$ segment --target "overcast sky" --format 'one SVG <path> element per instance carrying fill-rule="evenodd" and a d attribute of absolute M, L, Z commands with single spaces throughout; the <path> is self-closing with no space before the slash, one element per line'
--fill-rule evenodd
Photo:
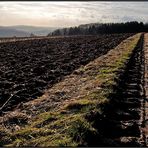
<path fill-rule="evenodd" d="M 0 26 L 21 25 L 46 26 L 53 27 L 63 27 L 76 26 L 82 24 L 100 22 L 116 22 L 135 21 L 133 20 L 139 21 L 148 22 L 148 2 L 93 2 L 63 2 L 65 1 L 59 2 L 61 1 L 55 2 L 56 1 L 50 2 L 21 2 L 17 1 L 19 2 L 0 2 Z"/>

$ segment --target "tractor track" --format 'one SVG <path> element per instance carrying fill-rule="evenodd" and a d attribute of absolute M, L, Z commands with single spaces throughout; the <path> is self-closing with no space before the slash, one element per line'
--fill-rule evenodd
<path fill-rule="evenodd" d="M 117 80 L 117 84 L 118 84 L 114 89 L 114 93 L 109 96 L 110 102 L 110 103 L 102 107 L 104 112 L 102 116 L 95 117 L 95 121 L 94 126 L 98 131 L 98 132 L 103 138 L 97 137 L 102 140 L 97 140 L 97 143 L 94 145 L 105 146 L 146 146 L 146 136 L 142 129 L 146 119 L 145 114 L 146 116 L 145 101 L 145 93 L 144 86 L 145 84 L 144 79 L 144 75 L 145 71 L 144 64 L 145 59 L 144 56 L 143 43 L 144 39 L 144 35 L 142 34 L 140 39 L 137 44 L 125 68 L 123 73 L 121 73 L 119 79 Z"/>
<path fill-rule="evenodd" d="M 116 92 L 112 97 L 111 95 L 111 100 L 113 108 L 111 107 L 112 110 L 114 110 L 114 113 L 110 113 L 108 114 L 108 118 L 109 118 L 115 122 L 115 125 L 113 129 L 115 128 L 117 132 L 113 131 L 111 135 L 114 141 L 120 146 L 145 146 L 145 139 L 142 131 L 141 130 L 141 126 L 144 119 L 143 105 L 145 93 L 143 87 L 144 89 L 144 82 L 143 78 L 144 74 L 144 56 L 143 47 L 144 35 L 142 34 L 141 38 L 133 52 L 133 53 L 127 65 L 125 72 L 122 74 L 118 83 L 119 84 L 115 91 Z"/>

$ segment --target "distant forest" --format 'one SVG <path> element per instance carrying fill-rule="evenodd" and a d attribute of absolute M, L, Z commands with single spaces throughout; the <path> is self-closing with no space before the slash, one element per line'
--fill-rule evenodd
<path fill-rule="evenodd" d="M 133 33 L 144 32 L 148 32 L 148 24 L 144 24 L 143 22 L 132 21 L 134 22 L 118 23 L 112 23 L 98 24 L 100 23 L 91 24 L 81 25 L 77 27 L 72 27 L 68 28 L 58 29 L 47 35 L 50 36 L 56 36 L 63 35 L 61 36 L 74 35 L 91 35 L 104 34 L 121 33 Z"/>

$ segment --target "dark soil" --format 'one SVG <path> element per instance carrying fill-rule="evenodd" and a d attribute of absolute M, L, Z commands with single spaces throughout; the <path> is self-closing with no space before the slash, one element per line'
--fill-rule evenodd
<path fill-rule="evenodd" d="M 76 69 L 82 65 L 85 65 L 91 61 L 106 53 L 111 49 L 118 45 L 123 39 L 125 39 L 134 34 L 110 34 L 110 35 L 73 37 L 58 38 L 42 39 L 38 39 L 22 41 L 10 42 L 4 43 L 0 43 L 0 106 L 1 107 L 0 114 L 4 111 L 12 110 L 17 105 L 21 102 L 25 102 L 38 97 L 42 95 L 47 88 L 52 87 L 53 84 L 61 81 L 63 77 L 72 73 Z"/>

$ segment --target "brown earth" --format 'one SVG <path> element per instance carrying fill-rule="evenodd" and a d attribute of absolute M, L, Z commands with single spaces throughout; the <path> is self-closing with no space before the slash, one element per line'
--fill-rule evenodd
<path fill-rule="evenodd" d="M 52 87 L 53 84 L 61 81 L 63 77 L 72 73 L 76 69 L 82 65 L 85 65 L 91 61 L 102 55 L 107 53 L 111 49 L 118 45 L 122 40 L 128 37 L 133 34 L 116 34 L 112 35 L 90 36 L 78 37 L 41 39 L 21 41 L 2 43 L 0 43 L 0 99 L 1 112 L 11 110 L 15 107 L 20 103 L 35 99 L 40 96 L 44 93 L 45 89 Z"/>

